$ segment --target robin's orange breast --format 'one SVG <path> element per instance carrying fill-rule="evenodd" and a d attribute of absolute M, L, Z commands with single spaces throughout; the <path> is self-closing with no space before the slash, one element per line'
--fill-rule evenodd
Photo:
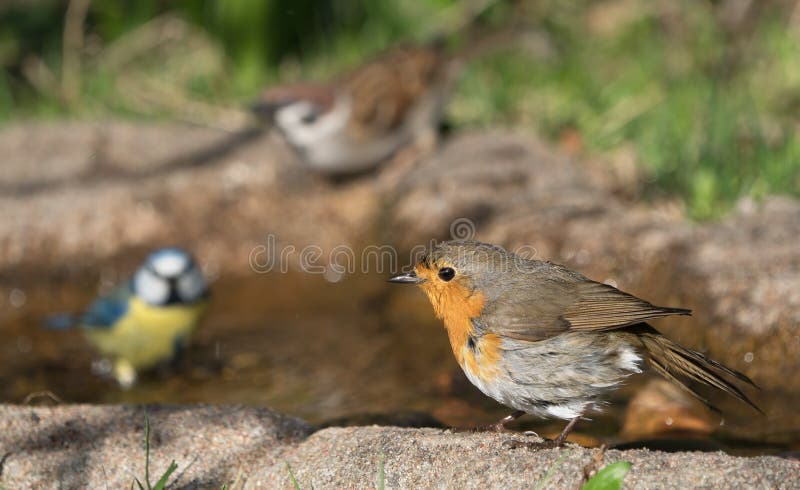
<path fill-rule="evenodd" d="M 495 334 L 486 334 L 474 339 L 472 344 L 469 343 L 460 350 L 462 354 L 459 363 L 463 370 L 485 383 L 489 383 L 496 377 L 499 372 L 499 363 L 501 356 L 500 344 L 502 340 Z"/>
<path fill-rule="evenodd" d="M 480 317 L 485 304 L 485 296 L 479 291 L 473 291 L 458 280 L 444 283 L 433 278 L 433 271 L 420 266 L 416 273 L 421 277 L 431 276 L 421 287 L 432 303 L 436 316 L 443 320 L 453 352 L 459 364 L 464 370 L 487 382 L 496 376 L 501 353 L 501 339 L 495 334 L 476 335 L 473 319 Z"/>

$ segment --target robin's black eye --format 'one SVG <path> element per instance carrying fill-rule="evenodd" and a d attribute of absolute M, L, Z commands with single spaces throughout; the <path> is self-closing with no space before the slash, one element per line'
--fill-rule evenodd
<path fill-rule="evenodd" d="M 444 267 L 439 270 L 438 275 L 440 279 L 446 282 L 447 282 L 453 279 L 455 275 L 455 270 L 449 267 Z"/>

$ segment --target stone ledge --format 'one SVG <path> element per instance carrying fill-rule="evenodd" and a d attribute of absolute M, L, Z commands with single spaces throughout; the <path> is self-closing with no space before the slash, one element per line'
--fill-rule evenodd
<path fill-rule="evenodd" d="M 384 459 L 386 488 L 528 488 L 542 480 L 555 464 L 547 486 L 553 488 L 577 488 L 598 450 L 571 446 L 561 449 L 539 450 L 509 447 L 508 442 L 525 436 L 488 433 L 455 433 L 434 429 L 403 429 L 392 427 L 329 428 L 314 433 L 306 422 L 261 408 L 194 406 L 148 407 L 151 424 L 151 472 L 158 477 L 173 458 L 178 465 L 171 488 L 217 488 L 238 478 L 245 488 L 292 488 L 287 463 L 303 488 L 368 488 L 376 485 L 380 457 Z M 144 476 L 144 407 L 67 405 L 50 408 L 0 405 L 0 484 L 10 489 L 85 488 L 129 488 L 133 478 Z M 800 462 L 770 456 L 736 457 L 720 452 L 708 453 L 688 452 L 668 453 L 644 450 L 609 450 L 603 454 L 602 465 L 625 459 L 634 465 L 625 480 L 626 488 L 798 488 Z"/>

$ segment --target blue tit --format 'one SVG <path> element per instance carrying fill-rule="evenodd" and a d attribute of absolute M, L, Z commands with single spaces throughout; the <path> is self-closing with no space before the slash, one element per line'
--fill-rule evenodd
<path fill-rule="evenodd" d="M 135 384 L 137 373 L 175 359 L 188 343 L 191 334 L 205 310 L 208 288 L 202 273 L 189 253 L 177 248 L 162 248 L 151 254 L 131 278 L 94 302 L 80 320 L 81 326 L 91 344 L 103 355 L 113 360 L 114 375 L 122 387 L 127 388 Z"/>

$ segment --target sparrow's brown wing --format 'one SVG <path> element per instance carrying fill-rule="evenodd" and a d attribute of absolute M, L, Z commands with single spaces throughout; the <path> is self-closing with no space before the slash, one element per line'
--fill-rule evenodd
<path fill-rule="evenodd" d="M 439 49 L 431 47 L 400 47 L 387 52 L 351 73 L 344 81 L 345 90 L 349 93 L 353 107 L 350 129 L 356 138 L 364 138 L 389 132 L 403 124 L 408 113 L 420 99 L 429 93 L 439 84 L 445 62 L 444 56 Z"/>
<path fill-rule="evenodd" d="M 282 107 L 297 101 L 308 101 L 319 114 L 329 111 L 333 106 L 336 94 L 332 87 L 326 85 L 304 82 L 271 87 L 264 91 L 257 101 L 250 105 L 251 110 L 260 118 L 271 121 L 276 111 Z"/>
<path fill-rule="evenodd" d="M 540 262 L 530 271 L 517 271 L 512 275 L 515 286 L 487 308 L 483 320 L 491 330 L 503 335 L 531 341 L 540 340 L 568 331 L 601 331 L 617 329 L 632 325 L 654 318 L 672 315 L 689 315 L 691 310 L 656 306 L 606 284 L 598 283 L 558 265 Z"/>

